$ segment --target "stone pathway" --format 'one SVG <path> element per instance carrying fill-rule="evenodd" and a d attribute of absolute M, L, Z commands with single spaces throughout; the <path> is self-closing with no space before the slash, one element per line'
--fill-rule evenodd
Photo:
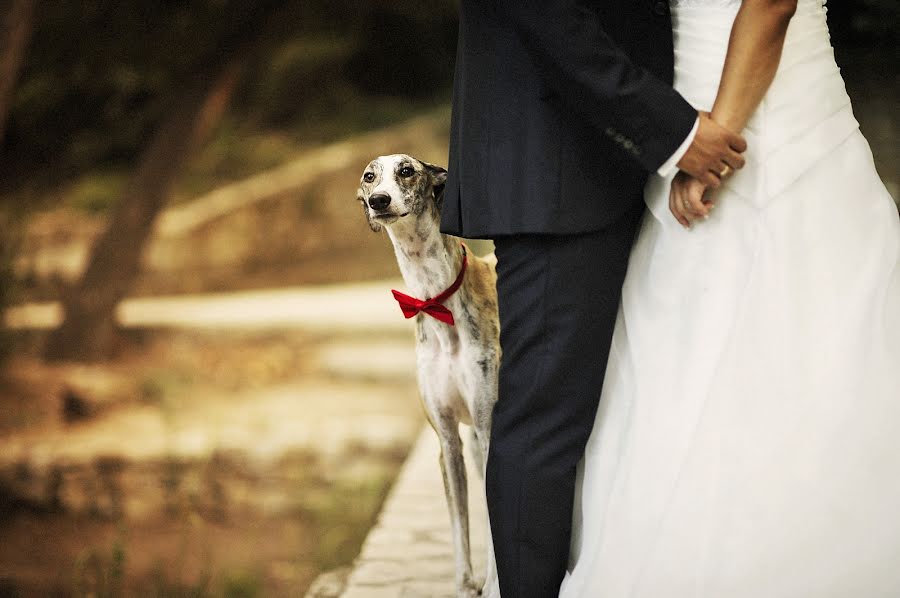
<path fill-rule="evenodd" d="M 377 523 L 368 536 L 349 576 L 341 598 L 454 598 L 454 563 L 449 519 L 438 460 L 439 449 L 435 433 L 427 426 L 421 434 L 385 504 Z M 487 518 L 481 479 L 469 463 L 468 469 L 472 556 L 476 579 L 483 580 L 485 557 L 485 533 Z"/>
<path fill-rule="evenodd" d="M 404 319 L 390 292 L 392 288 L 405 289 L 401 279 L 376 282 L 309 286 L 278 289 L 131 299 L 123 301 L 118 310 L 118 319 L 124 327 L 225 328 L 238 329 L 299 328 L 315 332 L 364 334 L 376 332 L 412 330 L 412 324 Z M 5 314 L 6 325 L 15 329 L 49 329 L 59 325 L 62 315 L 60 305 L 54 301 L 21 305 L 9 308 Z"/>

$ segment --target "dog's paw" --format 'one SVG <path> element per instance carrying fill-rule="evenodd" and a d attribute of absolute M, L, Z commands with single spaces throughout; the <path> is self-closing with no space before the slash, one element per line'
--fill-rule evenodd
<path fill-rule="evenodd" d="M 468 581 L 457 585 L 457 598 L 480 598 L 481 592 L 478 588 L 475 583 L 471 581 Z"/>

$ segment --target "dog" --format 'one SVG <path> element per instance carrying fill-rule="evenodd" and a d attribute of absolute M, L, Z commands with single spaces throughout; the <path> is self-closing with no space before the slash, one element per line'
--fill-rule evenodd
<path fill-rule="evenodd" d="M 418 385 L 427 418 L 438 437 L 441 451 L 440 460 L 451 523 L 454 546 L 456 591 L 459 598 L 470 598 L 481 595 L 499 598 L 496 568 L 488 524 L 487 574 L 483 588 L 478 587 L 473 577 L 470 553 L 466 471 L 459 429 L 460 422 L 471 426 L 470 454 L 483 478 L 489 446 L 492 414 L 498 391 L 497 381 L 500 361 L 499 324 L 496 288 L 496 259 L 493 255 L 482 258 L 475 256 L 459 239 L 441 233 L 439 229 L 441 207 L 447 174 L 445 169 L 402 154 L 377 157 L 369 163 L 361 177 L 357 195 L 370 228 L 376 232 L 386 231 L 392 242 L 403 279 L 414 296 L 393 292 L 407 318 L 415 317 L 417 372 Z"/>

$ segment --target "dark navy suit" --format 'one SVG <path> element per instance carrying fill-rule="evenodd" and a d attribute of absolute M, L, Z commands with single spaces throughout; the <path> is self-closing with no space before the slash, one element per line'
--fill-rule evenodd
<path fill-rule="evenodd" d="M 661 166 L 687 138 L 698 113 L 670 87 L 673 74 L 672 28 L 665 0 L 460 0 L 460 24 L 454 90 L 448 182 L 443 202 L 442 231 L 459 236 L 495 239 L 503 355 L 486 478 L 489 510 L 503 598 L 556 597 L 568 560 L 575 472 L 594 422 L 630 247 L 643 209 L 642 190 L 648 174 Z"/>

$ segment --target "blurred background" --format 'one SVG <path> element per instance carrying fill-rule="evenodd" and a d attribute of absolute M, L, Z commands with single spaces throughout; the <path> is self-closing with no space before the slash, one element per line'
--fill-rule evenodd
<path fill-rule="evenodd" d="M 398 275 L 389 240 L 368 230 L 354 194 L 363 167 L 375 155 L 402 151 L 445 165 L 456 29 L 455 1 L 367 0 L 212 0 L 143 2 L 0 0 L 0 384 L 0 596 L 301 596 L 315 576 L 351 563 L 423 421 L 413 378 L 411 329 L 384 297 Z M 900 199 L 900 8 L 895 0 L 835 0 L 828 5 L 833 41 L 858 117 L 891 194 Z"/>

